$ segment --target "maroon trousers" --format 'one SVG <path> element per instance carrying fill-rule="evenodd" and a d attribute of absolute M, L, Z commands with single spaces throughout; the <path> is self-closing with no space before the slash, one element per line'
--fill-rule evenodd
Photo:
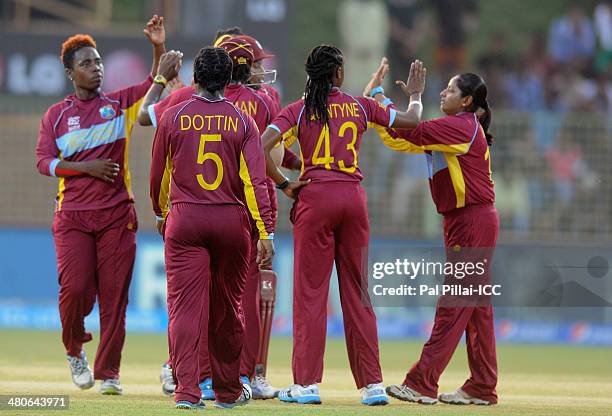
<path fill-rule="evenodd" d="M 94 379 L 119 378 L 121 355 L 125 337 L 125 315 L 128 302 L 128 293 L 135 259 L 137 220 L 133 204 L 126 203 L 107 209 L 84 211 L 60 211 L 55 214 L 53 229 L 58 265 L 59 286 L 59 307 L 62 326 L 62 339 L 68 355 L 79 356 L 83 343 L 92 340 L 92 335 L 84 329 L 84 319 L 92 310 L 97 296 L 99 302 L 100 324 L 100 339 L 94 365 Z"/>
<path fill-rule="evenodd" d="M 256 262 L 257 254 L 257 244 L 259 240 L 259 233 L 257 229 L 252 226 L 251 233 L 251 253 L 249 259 L 249 269 L 245 288 L 242 299 L 242 306 L 244 314 L 245 324 L 245 338 L 243 351 L 241 359 L 240 375 L 247 376 L 250 380 L 254 376 L 261 335 L 260 330 L 260 302 L 259 279 L 260 273 L 259 268 Z M 211 376 L 210 361 L 208 351 L 208 334 L 204 330 L 200 339 L 200 382 Z M 268 178 L 267 183 L 268 194 L 270 199 L 274 226 L 276 225 L 277 211 L 277 202 L 276 189 L 273 182 Z"/>
<path fill-rule="evenodd" d="M 380 367 L 376 319 L 367 291 L 369 225 L 365 191 L 358 182 L 313 182 L 301 189 L 298 199 L 294 205 L 291 217 L 294 224 L 294 251 L 293 328 L 293 353 L 292 364 L 294 383 L 306 385 L 322 382 L 327 319 L 327 304 L 331 272 L 335 260 L 337 270 L 347 349 L 352 372 L 357 388 L 363 388 L 368 384 L 382 382 Z"/>
<path fill-rule="evenodd" d="M 217 400 L 226 403 L 234 402 L 241 394 L 242 388 L 239 378 L 241 357 L 244 340 L 244 319 L 241 304 L 241 298 L 245 287 L 249 265 L 250 245 L 250 224 L 245 207 L 237 205 L 202 205 L 178 203 L 173 205 L 167 218 L 164 236 L 168 293 L 169 335 L 169 351 L 177 386 L 175 392 L 175 401 L 187 400 L 194 403 L 200 401 L 200 346 L 201 332 L 208 327 L 208 347 L 214 389 Z"/>
<path fill-rule="evenodd" d="M 259 234 L 254 232 L 251 238 L 251 249 L 249 259 L 249 267 L 244 291 L 242 297 L 242 307 L 244 315 L 245 327 L 245 333 L 244 344 L 241 358 L 240 375 L 247 376 L 250 380 L 254 375 L 260 335 L 259 289 L 259 269 L 256 262 L 257 252 L 257 243 L 259 240 Z M 204 330 L 201 333 L 199 347 L 199 359 L 200 371 L 199 380 L 202 381 L 212 376 L 208 346 L 208 331 Z"/>
<path fill-rule="evenodd" d="M 452 301 L 443 302 L 441 298 L 437 305 L 434 325 L 429 339 L 424 346 L 419 361 L 409 370 L 403 383 L 422 394 L 431 397 L 438 397 L 438 380 L 451 358 L 464 332 L 466 336 L 468 359 L 471 375 L 462 388 L 468 395 L 497 404 L 496 386 L 497 382 L 497 367 L 493 312 L 493 306 L 440 306 L 446 304 L 452 304 Z M 444 226 L 445 246 L 454 250 L 458 247 L 481 248 L 491 248 L 491 250 L 480 250 L 479 253 L 486 253 L 487 259 L 486 274 L 490 271 L 491 257 L 498 237 L 499 219 L 493 204 L 482 206 L 472 206 L 456 210 L 444 217 Z"/>

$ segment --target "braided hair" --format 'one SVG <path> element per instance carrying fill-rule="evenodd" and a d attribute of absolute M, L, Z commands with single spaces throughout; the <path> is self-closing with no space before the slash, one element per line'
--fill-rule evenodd
<path fill-rule="evenodd" d="M 487 98 L 487 87 L 483 79 L 478 75 L 471 73 L 462 73 L 457 78 L 457 86 L 461 92 L 461 97 L 472 96 L 473 98 L 472 104 L 469 108 L 465 109 L 470 112 L 476 112 L 480 107 L 485 113 L 478 119 L 484 131 L 488 145 L 491 146 L 493 143 L 493 136 L 488 131 L 491 121 L 491 112 Z"/>
<path fill-rule="evenodd" d="M 194 62 L 194 81 L 201 87 L 212 93 L 223 90 L 229 83 L 231 79 L 233 66 L 231 58 L 223 48 L 213 47 L 206 47 L 199 50 Z"/>
<path fill-rule="evenodd" d="M 334 46 L 328 45 L 319 45 L 312 49 L 306 60 L 305 67 L 308 78 L 305 87 L 305 94 L 304 98 L 306 119 L 307 123 L 311 122 L 311 118 L 322 124 L 326 124 L 328 121 L 327 102 L 328 96 L 332 88 L 332 79 L 338 68 L 342 67 L 343 63 L 343 59 L 342 52 Z"/>

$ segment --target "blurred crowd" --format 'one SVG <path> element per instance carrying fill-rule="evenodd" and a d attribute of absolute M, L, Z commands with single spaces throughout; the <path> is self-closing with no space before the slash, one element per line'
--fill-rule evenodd
<path fill-rule="evenodd" d="M 603 0 L 587 10 L 580 2 L 570 3 L 561 16 L 552 16 L 548 27 L 544 26 L 541 32 L 525 36 L 530 40 L 517 49 L 508 47 L 507 33 L 500 31 L 489 37 L 481 53 L 470 59 L 466 46 L 470 34 L 478 30 L 478 2 L 474 0 L 433 0 L 426 3 L 419 0 L 345 0 L 339 12 L 340 31 L 347 60 L 347 88 L 357 94 L 364 83 L 364 68 L 375 68 L 380 58 L 380 50 L 386 50 L 391 63 L 390 80 L 405 78 L 408 65 L 435 36 L 426 102 L 434 115 L 439 93 L 451 75 L 470 69 L 482 75 L 488 85 L 490 102 L 494 112 L 492 131 L 497 138 L 492 149 L 497 202 L 505 234 L 520 238 L 551 239 L 561 235 L 578 238 L 609 239 L 612 234 L 612 188 L 606 178 L 612 177 L 611 159 L 612 73 L 612 0 Z M 375 149 L 366 164 L 374 175 L 367 182 L 373 210 L 384 217 L 389 232 L 407 227 L 409 233 L 427 236 L 434 227 L 427 213 L 426 171 L 422 158 L 394 154 L 383 149 Z M 367 10 L 367 30 L 355 23 L 358 14 Z M 356 75 L 351 77 L 351 69 L 360 68 Z M 414 212 L 423 213 L 423 217 L 414 218 Z M 393 96 L 393 89 L 389 83 L 388 93 Z M 393 98 L 403 102 L 397 95 Z"/>

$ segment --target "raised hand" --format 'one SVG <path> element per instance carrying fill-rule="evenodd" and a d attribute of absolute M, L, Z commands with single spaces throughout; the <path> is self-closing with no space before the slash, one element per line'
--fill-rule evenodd
<path fill-rule="evenodd" d="M 163 16 L 154 15 L 147 23 L 145 28 L 143 31 L 151 43 L 156 46 L 162 46 L 165 42 L 165 33 L 164 20 Z"/>
<path fill-rule="evenodd" d="M 167 83 L 166 89 L 169 94 L 171 94 L 176 91 L 184 87 L 185 87 L 185 85 L 181 78 L 178 75 Z"/>
<path fill-rule="evenodd" d="M 379 66 L 377 70 L 372 74 L 372 78 L 365 87 L 363 93 L 364 96 L 369 97 L 372 89 L 381 85 L 383 81 L 389 70 L 389 62 L 387 58 L 383 57 Z"/>
<path fill-rule="evenodd" d="M 178 75 L 182 62 L 183 53 L 179 51 L 171 50 L 161 55 L 159 64 L 158 69 L 158 74 L 162 75 L 168 80 L 172 80 Z"/>
<path fill-rule="evenodd" d="M 409 74 L 408 79 L 406 83 L 400 80 L 396 81 L 396 85 L 400 86 L 404 94 L 409 97 L 414 94 L 422 94 L 425 88 L 426 74 L 426 69 L 421 61 L 415 60 L 411 65 Z"/>
<path fill-rule="evenodd" d="M 118 164 L 113 162 L 112 159 L 95 159 L 97 160 L 88 161 L 86 162 L 85 171 L 88 175 L 101 179 L 109 183 L 113 183 L 115 179 L 118 175 L 120 168 Z"/>

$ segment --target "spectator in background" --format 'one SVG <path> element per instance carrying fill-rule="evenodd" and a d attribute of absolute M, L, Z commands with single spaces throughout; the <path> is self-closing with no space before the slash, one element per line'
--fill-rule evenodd
<path fill-rule="evenodd" d="M 466 50 L 465 45 L 468 31 L 474 28 L 476 21 L 474 18 L 477 12 L 477 1 L 473 0 L 435 0 L 432 2 L 438 21 L 438 44 L 436 54 L 436 67 L 442 79 L 448 78 L 464 69 L 466 64 Z M 487 85 L 491 84 L 487 79 Z"/>
<path fill-rule="evenodd" d="M 535 63 L 524 57 L 518 60 L 514 65 L 515 71 L 508 75 L 505 82 L 505 92 L 508 101 L 508 105 L 511 109 L 531 112 L 545 110 L 544 84 L 541 76 L 535 68 Z"/>
<path fill-rule="evenodd" d="M 595 31 L 599 46 L 599 49 L 596 60 L 596 67 L 598 71 L 603 71 L 610 67 L 612 60 L 612 0 L 605 0 L 596 6 L 594 12 L 594 19 Z"/>
<path fill-rule="evenodd" d="M 595 38 L 593 26 L 590 20 L 586 15 L 582 7 L 577 3 L 570 7 L 567 13 L 563 16 L 553 21 L 550 27 L 549 40 L 549 53 L 554 62 L 558 64 L 572 64 L 576 63 L 580 69 L 587 69 L 588 61 L 594 57 L 595 51 Z"/>
<path fill-rule="evenodd" d="M 428 33 L 428 29 L 430 25 L 430 20 L 424 11 L 425 5 L 423 0 L 389 0 L 386 2 L 387 6 L 389 29 L 389 40 L 387 50 L 387 55 L 393 64 L 390 68 L 390 78 L 391 83 L 404 78 L 406 69 L 409 68 L 411 62 L 415 60 L 417 52 L 421 47 Z M 402 96 L 401 91 L 394 89 L 389 89 L 390 97 L 394 100 L 399 100 Z"/>
<path fill-rule="evenodd" d="M 486 80 L 488 89 L 488 99 L 491 105 L 498 107 L 506 107 L 507 95 L 505 89 L 505 81 L 511 61 L 506 52 L 507 48 L 505 34 L 498 32 L 492 36 L 485 52 L 477 59 L 478 66 L 483 72 L 483 78 Z"/>
<path fill-rule="evenodd" d="M 338 26 L 346 57 L 351 69 L 346 71 L 344 86 L 352 94 L 361 92 L 364 77 L 370 74 L 378 66 L 381 51 L 385 50 L 388 38 L 387 11 L 383 2 L 379 0 L 345 0 L 340 3 L 338 14 Z"/>

